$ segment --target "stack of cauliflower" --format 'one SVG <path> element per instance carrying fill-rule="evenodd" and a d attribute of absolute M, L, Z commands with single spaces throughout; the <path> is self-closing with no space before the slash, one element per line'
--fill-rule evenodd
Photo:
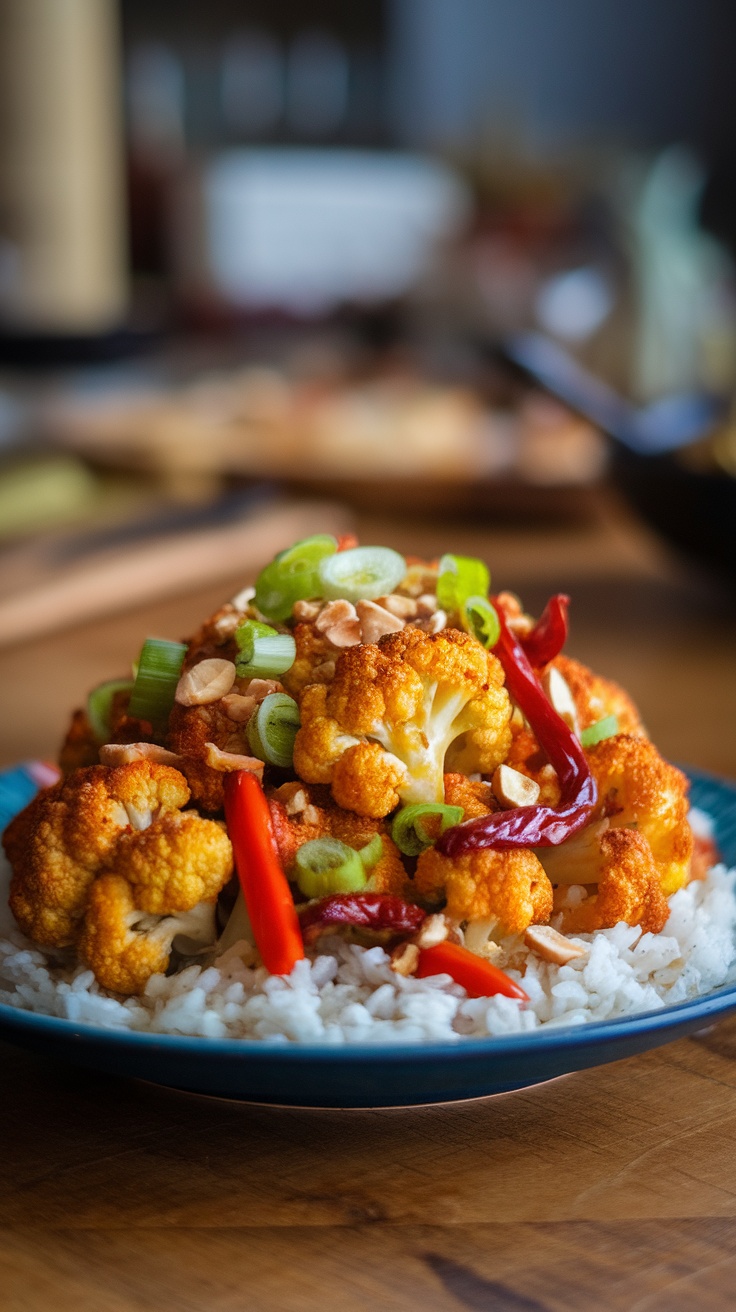
<path fill-rule="evenodd" d="M 558 779 L 525 720 L 509 698 L 500 661 L 437 605 L 435 569 L 416 562 L 392 594 L 367 602 L 299 600 L 282 626 L 296 639 L 296 660 L 280 680 L 237 678 L 235 632 L 246 619 L 261 619 L 248 592 L 218 610 L 190 641 L 169 722 L 163 729 L 129 715 L 125 690 L 113 702 L 108 742 L 98 743 L 84 711 L 76 712 L 61 754 L 62 780 L 44 791 L 12 822 L 3 839 L 13 868 L 10 903 L 21 930 L 44 948 L 75 951 L 104 987 L 124 995 L 142 992 L 152 974 L 168 970 L 198 946 L 214 945 L 234 896 L 232 851 L 223 820 L 223 776 L 232 769 L 264 770 L 248 746 L 247 723 L 268 693 L 285 691 L 298 702 L 300 718 L 291 771 L 265 766 L 264 779 L 278 851 L 288 876 L 303 842 L 328 835 L 359 849 L 380 832 L 383 853 L 371 872 L 367 891 L 394 894 L 444 914 L 470 941 L 473 925 L 483 925 L 483 943 L 551 922 L 564 933 L 588 932 L 624 921 L 658 933 L 667 919 L 667 898 L 691 877 L 692 837 L 687 821 L 686 778 L 662 759 L 645 734 L 635 708 L 623 690 L 562 655 L 541 672 L 568 701 L 568 718 L 578 731 L 615 714 L 620 731 L 586 751 L 599 799 L 587 828 L 556 848 L 498 851 L 485 848 L 451 859 L 430 846 L 417 858 L 404 858 L 390 837 L 391 814 L 406 803 L 439 801 L 463 807 L 466 820 L 535 799 L 554 807 L 560 798 Z M 521 635 L 533 624 L 510 593 L 500 597 L 508 625 Z M 570 900 L 569 885 L 584 886 L 588 896 Z"/>

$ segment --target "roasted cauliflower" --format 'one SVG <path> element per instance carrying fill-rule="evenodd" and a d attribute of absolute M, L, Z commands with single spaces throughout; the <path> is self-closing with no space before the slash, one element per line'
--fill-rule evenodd
<path fill-rule="evenodd" d="M 561 928 L 568 933 L 592 932 L 598 929 L 612 927 L 621 921 L 641 927 L 644 932 L 660 933 L 668 919 L 668 903 L 662 888 L 658 870 L 648 843 L 642 834 L 632 829 L 618 828 L 603 830 L 600 825 L 589 846 L 587 875 L 595 874 L 596 891 L 577 906 L 563 908 Z"/>
<path fill-rule="evenodd" d="M 413 883 L 416 896 L 431 905 L 444 901 L 446 916 L 458 921 L 494 921 L 500 934 L 521 933 L 532 923 L 545 923 L 549 920 L 553 905 L 553 890 L 545 871 L 534 853 L 526 848 L 503 852 L 485 848 L 451 858 L 446 857 L 434 848 L 429 848 L 419 856 Z"/>
<path fill-rule="evenodd" d="M 499 662 L 469 635 L 451 629 L 432 635 L 408 626 L 403 631 L 385 636 L 378 644 L 362 644 L 348 649 L 339 656 L 332 685 L 307 685 L 301 697 L 301 726 L 295 741 L 294 763 L 297 773 L 307 782 L 330 783 L 336 804 L 361 815 L 382 818 L 401 802 L 442 801 L 444 797 L 443 771 L 469 773 L 476 771 L 491 773 L 509 751 L 511 707 Z"/>
<path fill-rule="evenodd" d="M 203 902 L 211 904 L 232 873 L 232 846 L 221 824 L 181 810 L 191 796 L 183 774 L 169 766 L 142 760 L 115 767 L 94 766 L 81 769 L 39 794 L 5 831 L 4 844 L 13 870 L 9 903 L 21 929 L 42 946 L 59 948 L 77 944 L 85 961 L 86 917 L 96 880 L 110 875 L 126 883 L 132 908 L 148 915 L 189 912 Z M 94 904 L 101 919 L 103 895 L 95 890 Z M 111 987 L 109 971 L 98 981 Z M 103 933 L 98 924 L 95 942 Z"/>

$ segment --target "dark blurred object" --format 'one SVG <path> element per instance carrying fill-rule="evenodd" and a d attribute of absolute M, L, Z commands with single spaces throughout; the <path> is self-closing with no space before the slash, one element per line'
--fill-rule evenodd
<path fill-rule="evenodd" d="M 620 446 L 615 453 L 612 466 L 614 477 L 631 502 L 650 524 L 676 546 L 727 577 L 732 584 L 736 584 L 736 480 L 722 471 L 690 468 L 677 453 L 655 457 L 640 457 Z"/>
<path fill-rule="evenodd" d="M 644 407 L 633 406 L 606 384 L 581 367 L 571 355 L 556 343 L 540 334 L 528 333 L 510 339 L 501 346 L 501 355 L 632 452 L 641 456 L 650 456 L 676 450 L 710 433 L 725 411 L 724 399 L 702 392 L 685 392 L 664 396 Z"/>
<path fill-rule="evenodd" d="M 104 363 L 138 355 L 147 351 L 162 337 L 160 331 L 152 329 L 121 328 L 110 332 L 96 333 L 37 333 L 0 331 L 0 364 L 23 369 L 43 369 L 86 364 Z"/>
<path fill-rule="evenodd" d="M 613 476 L 640 513 L 672 543 L 723 573 L 736 583 L 736 479 L 718 452 L 732 449 L 725 437 L 732 432 L 717 423 L 724 418 L 724 401 L 697 392 L 668 397 L 638 410 L 589 373 L 555 343 L 535 334 L 513 339 L 504 345 L 500 355 L 582 414 L 595 421 L 615 442 L 612 466 Z"/>

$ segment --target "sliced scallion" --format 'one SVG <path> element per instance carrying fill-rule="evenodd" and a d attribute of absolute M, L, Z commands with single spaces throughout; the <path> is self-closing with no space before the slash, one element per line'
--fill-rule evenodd
<path fill-rule="evenodd" d="M 376 832 L 368 844 L 357 850 L 363 865 L 367 869 L 371 869 L 376 865 L 383 855 L 383 840 L 381 834 Z"/>
<path fill-rule="evenodd" d="M 422 823 L 424 817 L 432 815 L 441 815 L 440 833 L 457 824 L 462 820 L 465 811 L 462 807 L 439 803 L 416 803 L 403 807 L 397 814 L 392 823 L 391 835 L 398 848 L 404 855 L 417 856 L 423 851 L 434 844 L 435 838 L 431 837 Z"/>
<path fill-rule="evenodd" d="M 144 643 L 139 658 L 136 676 L 131 695 L 128 711 L 131 716 L 154 723 L 158 723 L 167 719 L 173 705 L 176 689 L 187 648 L 186 644 L 148 637 Z"/>
<path fill-rule="evenodd" d="M 265 762 L 283 768 L 292 766 L 294 740 L 300 725 L 299 710 L 295 700 L 283 693 L 271 693 L 262 700 L 248 722 L 247 734 L 250 747 L 254 755 Z"/>
<path fill-rule="evenodd" d="M 596 744 L 619 733 L 619 723 L 616 715 L 612 714 L 605 717 L 582 730 L 580 737 L 582 747 L 591 747 Z"/>
<path fill-rule="evenodd" d="M 289 669 L 294 662 L 296 651 L 296 642 L 291 634 L 278 632 L 269 626 L 257 621 L 247 620 L 236 630 L 235 637 L 239 651 L 236 661 L 236 669 L 238 677 L 277 678 Z"/>
<path fill-rule="evenodd" d="M 89 693 L 86 710 L 89 723 L 96 741 L 100 744 L 107 743 L 111 729 L 111 715 L 113 699 L 117 693 L 125 690 L 132 691 L 134 681 L 130 680 L 109 680 L 99 685 Z"/>
<path fill-rule="evenodd" d="M 367 883 L 366 871 L 359 852 L 331 836 L 308 841 L 298 849 L 295 859 L 296 881 L 301 892 L 308 898 L 318 898 L 341 893 L 360 892 Z"/>
<path fill-rule="evenodd" d="M 484 597 L 479 595 L 468 598 L 463 604 L 461 614 L 463 627 L 485 647 L 489 650 L 497 644 L 500 634 L 500 625 L 498 616 L 493 604 Z"/>
<path fill-rule="evenodd" d="M 316 535 L 299 542 L 279 555 L 262 571 L 257 580 L 254 601 L 259 611 L 271 619 L 282 621 L 290 617 L 295 601 L 322 596 L 318 572 L 320 563 L 337 552 L 337 540 L 330 535 Z"/>
<path fill-rule="evenodd" d="M 363 546 L 349 549 L 326 558 L 320 563 L 319 574 L 322 596 L 328 599 L 343 598 L 351 602 L 369 600 L 391 593 L 406 575 L 407 567 L 403 556 L 391 548 Z"/>
<path fill-rule="evenodd" d="M 479 596 L 483 598 L 487 597 L 490 585 L 490 573 L 484 562 L 476 558 L 445 554 L 440 561 L 436 593 L 439 607 L 450 613 L 461 614 L 463 606 L 469 598 Z"/>

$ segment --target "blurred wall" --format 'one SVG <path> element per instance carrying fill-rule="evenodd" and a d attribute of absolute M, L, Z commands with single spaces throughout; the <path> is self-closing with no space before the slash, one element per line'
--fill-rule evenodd
<path fill-rule="evenodd" d="M 654 146 L 683 138 L 713 155 L 736 148 L 736 4 L 731 0 L 391 0 L 388 10 L 393 122 L 399 140 L 428 145 L 466 143 L 493 126 L 516 132 L 531 149 L 603 141 Z"/>

